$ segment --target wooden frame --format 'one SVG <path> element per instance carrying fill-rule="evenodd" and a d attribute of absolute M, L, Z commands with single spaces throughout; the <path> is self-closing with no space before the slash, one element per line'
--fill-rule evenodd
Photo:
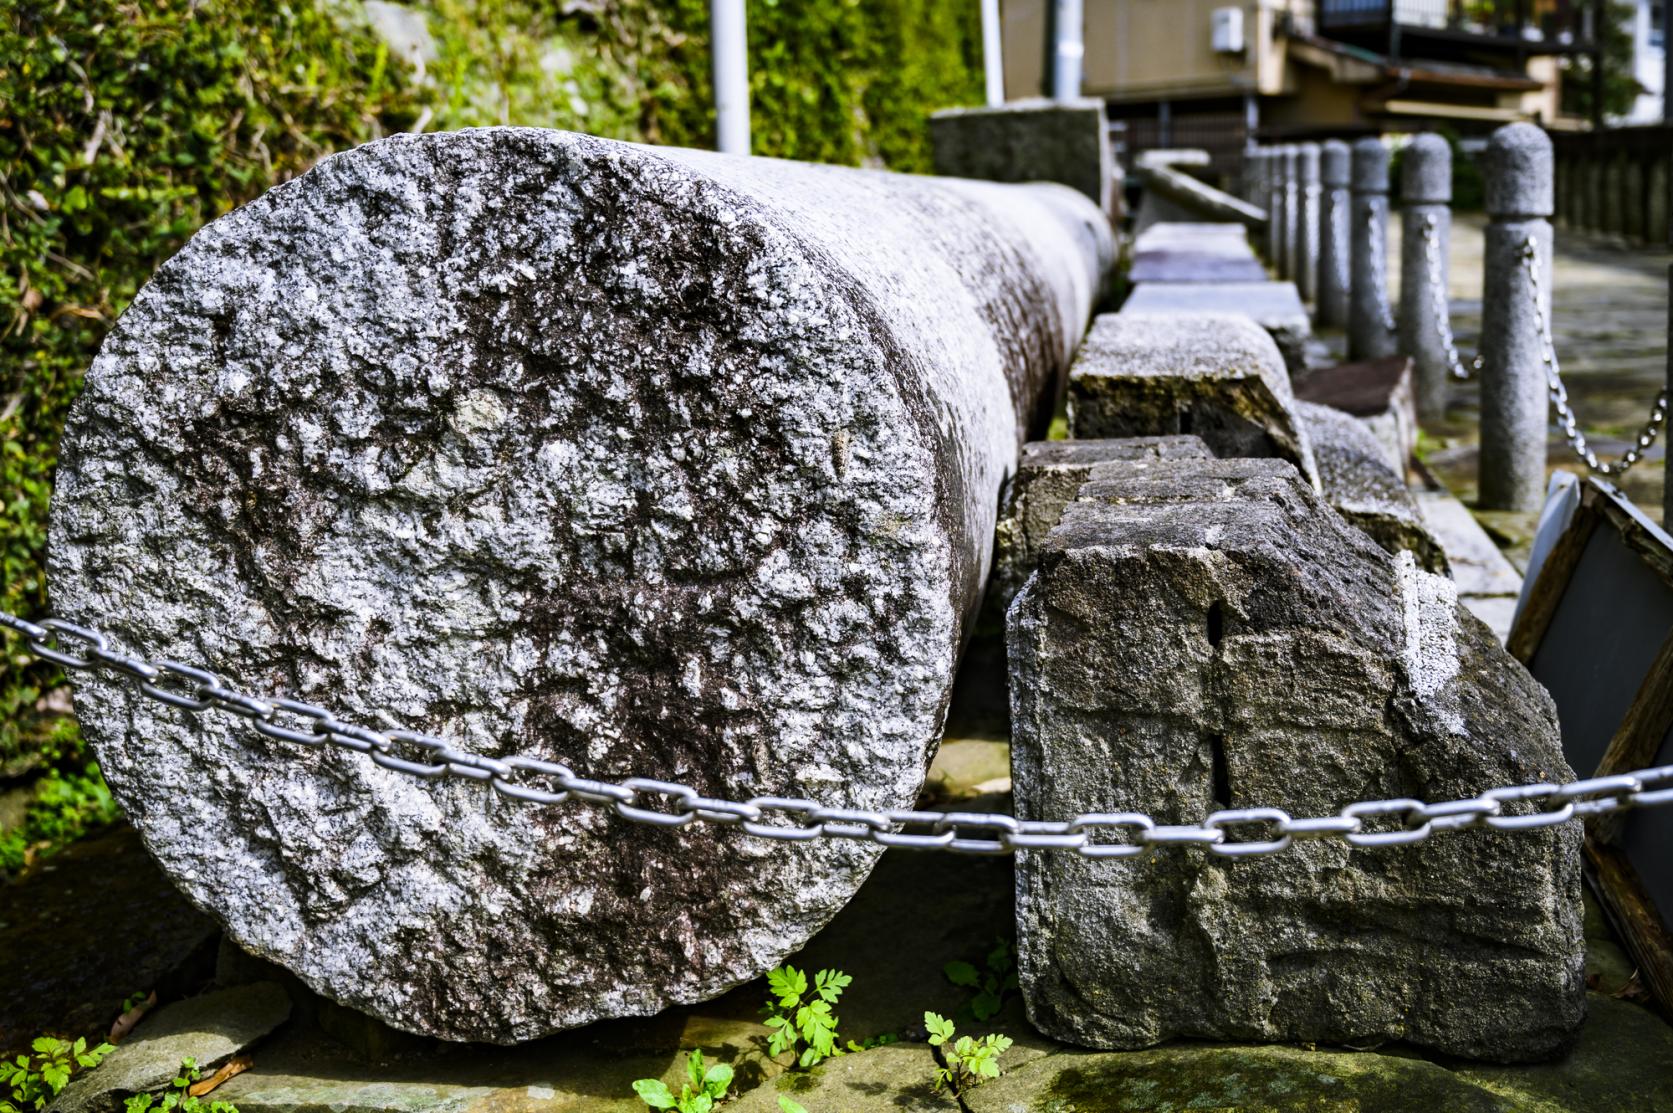
<path fill-rule="evenodd" d="M 1551 549 L 1529 589 L 1507 643 L 1509 651 L 1539 677 L 1536 659 L 1579 569 L 1600 529 L 1609 531 L 1673 597 L 1673 541 L 1610 485 L 1588 478 L 1579 484 L 1579 498 L 1571 519 Z M 1631 812 L 1586 821 L 1585 856 L 1588 878 L 1606 914 L 1623 939 L 1649 989 L 1664 1011 L 1673 1011 L 1673 933 L 1666 915 L 1659 909 L 1625 844 Z M 1581 777 L 1606 775 L 1673 762 L 1673 745 L 1664 745 L 1673 729 L 1673 629 L 1668 630 L 1636 687 L 1636 691 L 1593 769 L 1575 768 Z M 1576 764 L 1569 739 L 1565 737 L 1565 751 Z"/>

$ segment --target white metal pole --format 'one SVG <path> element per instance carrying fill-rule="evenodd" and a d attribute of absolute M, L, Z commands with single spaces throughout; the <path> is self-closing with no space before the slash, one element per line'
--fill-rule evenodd
<path fill-rule="evenodd" d="M 1005 100 L 1000 6 L 1000 0 L 981 0 L 983 55 L 987 105 L 992 108 L 1002 105 Z"/>
<path fill-rule="evenodd" d="M 711 47 L 713 66 L 713 80 L 717 122 L 717 149 L 723 153 L 745 155 L 750 154 L 750 113 L 745 10 L 745 0 L 711 0 Z"/>
<path fill-rule="evenodd" d="M 1083 59 L 1084 53 L 1082 0 L 1054 0 L 1054 62 L 1052 80 L 1053 99 L 1060 101 L 1079 100 L 1081 93 Z"/>

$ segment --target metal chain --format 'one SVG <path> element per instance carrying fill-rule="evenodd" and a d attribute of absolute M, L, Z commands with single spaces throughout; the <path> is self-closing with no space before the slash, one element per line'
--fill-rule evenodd
<path fill-rule="evenodd" d="M 1610 463 L 1601 462 L 1578 427 L 1562 378 L 1552 335 L 1549 316 L 1541 298 L 1539 254 L 1537 241 L 1530 235 L 1524 241 L 1522 259 L 1528 277 L 1550 400 L 1565 438 L 1579 459 L 1590 469 L 1606 476 L 1620 476 L 1629 471 L 1655 442 L 1666 420 L 1669 392 L 1664 388 L 1658 392 L 1648 421 L 1636 437 L 1634 445 L 1617 461 Z"/>
<path fill-rule="evenodd" d="M 36 624 L 0 610 L 0 627 L 21 634 L 33 655 L 73 671 L 99 671 L 136 686 L 146 698 L 189 712 L 213 710 L 237 716 L 266 738 L 316 749 L 329 745 L 360 753 L 385 769 L 423 778 L 453 777 L 486 783 L 503 798 L 540 805 L 561 805 L 573 799 L 612 810 L 623 819 L 658 827 L 681 828 L 696 822 L 738 827 L 753 837 L 783 841 L 846 839 L 895 848 L 930 849 L 977 855 L 1002 855 L 1021 850 L 1071 850 L 1090 859 L 1133 859 L 1162 847 L 1200 847 L 1219 857 L 1247 857 L 1277 853 L 1305 840 L 1339 840 L 1353 847 L 1399 846 L 1423 842 L 1435 834 L 1477 828 L 1520 832 L 1635 808 L 1673 803 L 1673 765 L 1572 782 L 1526 784 L 1488 789 L 1479 796 L 1431 804 L 1406 797 L 1350 803 L 1335 815 L 1297 818 L 1276 807 L 1215 810 L 1198 824 L 1166 825 L 1136 811 L 1084 813 L 1065 820 L 1033 821 L 1002 814 L 899 809 L 880 811 L 826 807 L 810 799 L 758 796 L 743 802 L 706 797 L 689 785 L 638 776 L 615 782 L 580 778 L 564 763 L 523 756 L 494 758 L 460 749 L 441 738 L 402 730 L 374 730 L 347 722 L 312 704 L 239 692 L 206 670 L 170 661 L 149 661 L 113 650 L 103 633 L 53 618 Z"/>
<path fill-rule="evenodd" d="M 1373 280 L 1373 293 L 1385 330 L 1391 334 L 1396 332 L 1398 326 L 1391 313 L 1386 283 L 1386 262 L 1384 257 L 1385 239 L 1377 218 L 1378 212 L 1375 204 L 1367 204 L 1365 213 L 1368 232 L 1368 241 L 1371 258 L 1369 262 Z"/>
<path fill-rule="evenodd" d="M 1483 360 L 1479 353 L 1473 357 L 1467 369 L 1463 364 L 1450 323 L 1450 312 L 1441 262 L 1436 218 L 1431 214 L 1426 214 L 1420 227 L 1424 250 L 1431 300 L 1431 307 L 1441 345 L 1447 361 L 1449 375 L 1455 380 L 1466 381 L 1481 370 Z"/>

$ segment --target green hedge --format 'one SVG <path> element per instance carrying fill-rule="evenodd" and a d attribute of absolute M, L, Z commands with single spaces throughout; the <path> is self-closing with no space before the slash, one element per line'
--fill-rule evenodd
<path fill-rule="evenodd" d="M 572 128 L 620 138 L 703 146 L 712 142 L 706 0 L 606 0 L 598 12 L 565 12 L 560 0 L 436 0 L 426 9 L 437 52 L 421 76 L 390 56 L 346 0 L 0 0 L 0 437 L 0 607 L 32 617 L 46 613 L 42 568 L 47 505 L 63 416 L 103 335 L 151 272 L 200 225 L 304 169 L 322 155 L 422 122 L 431 129 L 503 122 Z M 980 99 L 977 5 L 926 0 L 752 0 L 750 42 L 756 151 L 763 154 L 919 170 L 929 165 L 923 116 L 932 108 Z M 12 644 L 0 664 L 0 779 L 39 762 L 40 753 L 62 754 L 61 767 L 80 772 L 78 747 L 45 741 L 64 730 L 32 711 L 59 674 L 25 659 Z"/>

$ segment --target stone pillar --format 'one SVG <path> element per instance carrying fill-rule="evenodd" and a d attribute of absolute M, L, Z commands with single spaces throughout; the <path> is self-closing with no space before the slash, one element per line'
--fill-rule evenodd
<path fill-rule="evenodd" d="M 1263 149 L 1264 175 L 1264 208 L 1268 215 L 1264 252 L 1268 265 L 1275 273 L 1281 269 L 1283 216 L 1282 163 L 1278 147 L 1269 146 Z"/>
<path fill-rule="evenodd" d="M 1402 239 L 1399 350 L 1414 359 L 1419 416 L 1426 422 L 1445 417 L 1450 367 L 1438 312 L 1446 312 L 1451 189 L 1451 152 L 1446 140 L 1431 132 L 1417 136 L 1405 149 L 1402 170 Z"/>
<path fill-rule="evenodd" d="M 1295 281 L 1302 300 L 1312 303 L 1317 299 L 1320 235 L 1320 145 L 1316 143 L 1303 143 L 1297 147 L 1299 226 Z"/>
<path fill-rule="evenodd" d="M 1538 511 L 1543 503 L 1548 437 L 1548 399 L 1538 318 L 1525 257 L 1526 243 L 1531 237 L 1537 249 L 1540 307 L 1549 321 L 1552 265 L 1552 150 L 1549 138 L 1534 124 L 1517 123 L 1495 130 L 1483 159 L 1487 213 L 1490 219 L 1485 237 L 1481 390 L 1480 506 L 1488 509 Z"/>
<path fill-rule="evenodd" d="M 1350 194 L 1350 151 L 1347 144 L 1339 140 L 1329 140 L 1322 144 L 1320 161 L 1321 175 L 1320 252 L 1317 281 L 1316 319 L 1321 326 L 1345 327 L 1348 319 L 1351 205 Z"/>
<path fill-rule="evenodd" d="M 1291 167 L 1287 146 L 1276 146 L 1272 151 L 1273 205 L 1273 253 L 1271 261 L 1275 273 L 1281 278 L 1287 278 L 1289 274 L 1289 219 L 1290 201 L 1293 195 L 1289 175 Z"/>
<path fill-rule="evenodd" d="M 1301 196 L 1299 174 L 1299 145 L 1291 144 L 1285 146 L 1282 153 L 1285 199 L 1283 256 L 1284 260 L 1283 277 L 1293 281 L 1297 280 L 1300 268 Z"/>
<path fill-rule="evenodd" d="M 911 808 L 923 784 L 965 638 L 983 595 L 1004 483 L 1052 405 L 1114 252 L 1111 228 L 1095 202 L 1060 184 L 1006 185 L 644 146 L 531 127 L 392 136 L 337 155 L 200 230 L 132 302 L 94 361 L 67 427 L 53 506 L 53 612 L 119 630 L 122 649 L 210 665 L 244 689 L 314 702 L 357 724 L 392 723 L 487 757 L 564 761 L 583 777 L 672 776 L 704 795 L 805 797 L 846 809 Z M 105 677 L 76 684 L 76 712 L 116 795 L 166 874 L 247 948 L 344 1004 L 429 1037 L 503 1043 L 718 995 L 792 955 L 850 900 L 882 848 L 824 839 L 764 852 L 759 841 L 619 823 L 604 809 L 533 811 L 482 786 L 400 777 L 366 759 L 258 736 L 223 715 L 193 721 Z M 508 787 L 549 792 L 549 769 L 497 766 Z M 383 739 L 406 759 L 436 751 Z M 666 798 L 653 784 L 638 800 L 660 811 Z"/>
<path fill-rule="evenodd" d="M 1396 354 L 1396 336 L 1388 326 L 1390 313 L 1387 297 L 1387 259 L 1386 250 L 1390 153 L 1378 138 L 1364 138 L 1353 143 L 1351 163 L 1351 269 L 1348 329 L 1348 357 L 1357 361 Z"/>

